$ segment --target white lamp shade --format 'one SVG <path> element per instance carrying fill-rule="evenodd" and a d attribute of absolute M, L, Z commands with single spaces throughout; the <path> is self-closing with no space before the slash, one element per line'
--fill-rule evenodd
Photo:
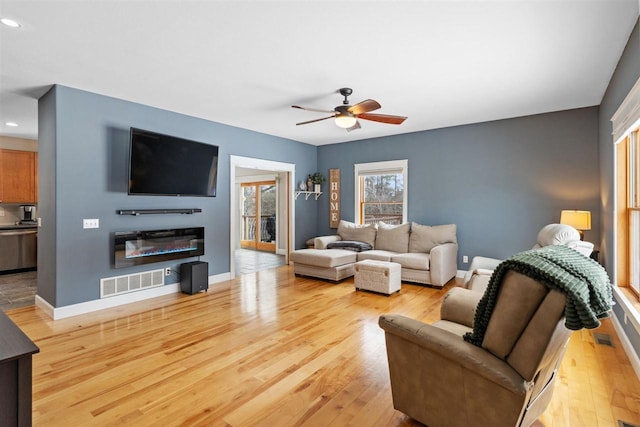
<path fill-rule="evenodd" d="M 578 230 L 591 230 L 591 216 L 590 211 L 568 210 L 562 210 L 561 213 L 560 223 L 572 226 L 573 227 Z"/>
<path fill-rule="evenodd" d="M 335 121 L 336 125 L 342 128 L 350 128 L 355 125 L 357 120 L 356 117 L 352 116 L 344 115 L 340 115 L 336 116 Z"/>

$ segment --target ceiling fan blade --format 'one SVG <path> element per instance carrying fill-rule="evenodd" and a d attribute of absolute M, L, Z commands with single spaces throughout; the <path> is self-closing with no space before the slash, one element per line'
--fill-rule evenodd
<path fill-rule="evenodd" d="M 345 129 L 349 132 L 350 132 L 354 130 L 360 129 L 361 127 L 359 123 L 359 122 L 355 121 L 357 122 L 351 127 Z"/>
<path fill-rule="evenodd" d="M 366 113 L 362 114 L 359 114 L 357 118 L 362 119 L 373 121 L 389 124 L 394 124 L 398 125 L 403 123 L 408 117 L 400 116 L 389 115 L 379 114 L 373 114 Z"/>
<path fill-rule="evenodd" d="M 293 105 L 292 108 L 300 109 L 302 110 L 314 112 L 329 113 L 334 113 L 334 111 L 332 110 L 325 110 L 310 108 Z"/>
<path fill-rule="evenodd" d="M 331 116 L 307 121 L 298 123 L 295 124 L 297 125 L 303 125 L 321 121 L 334 118 L 335 116 L 333 115 Z"/>
<path fill-rule="evenodd" d="M 355 115 L 357 115 L 365 113 L 376 110 L 381 108 L 381 105 L 375 100 L 368 99 L 363 101 L 348 108 L 349 112 Z"/>

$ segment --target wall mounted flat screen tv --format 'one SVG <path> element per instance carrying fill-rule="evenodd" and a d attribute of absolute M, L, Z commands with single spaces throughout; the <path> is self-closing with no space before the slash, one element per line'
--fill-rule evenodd
<path fill-rule="evenodd" d="M 216 193 L 218 157 L 219 147 L 203 143 L 135 128 L 130 129 L 130 153 L 128 194 L 133 195 L 203 196 L 210 197 L 215 197 Z"/>

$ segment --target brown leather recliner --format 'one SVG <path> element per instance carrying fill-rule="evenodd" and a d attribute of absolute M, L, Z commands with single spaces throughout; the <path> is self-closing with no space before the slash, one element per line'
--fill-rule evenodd
<path fill-rule="evenodd" d="M 431 427 L 452 426 L 529 426 L 544 412 L 551 398 L 557 370 L 572 332 L 564 326 L 565 296 L 520 273 L 509 271 L 505 275 L 480 348 L 466 341 L 461 337 L 472 330 L 476 306 L 483 294 L 456 287 L 446 297 L 441 308 L 441 320 L 431 325 L 399 315 L 382 315 L 378 323 L 385 331 L 389 367 L 394 408 Z"/>

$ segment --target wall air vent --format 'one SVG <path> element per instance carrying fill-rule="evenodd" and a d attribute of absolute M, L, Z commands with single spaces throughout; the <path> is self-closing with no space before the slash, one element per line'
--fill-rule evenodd
<path fill-rule="evenodd" d="M 100 298 L 109 297 L 155 287 L 159 287 L 164 285 L 164 269 L 156 270 L 108 278 L 100 279 Z"/>
<path fill-rule="evenodd" d="M 605 345 L 611 347 L 615 347 L 612 340 L 611 335 L 607 334 L 597 333 L 593 333 L 594 341 L 595 339 L 596 344 L 601 345 Z"/>

